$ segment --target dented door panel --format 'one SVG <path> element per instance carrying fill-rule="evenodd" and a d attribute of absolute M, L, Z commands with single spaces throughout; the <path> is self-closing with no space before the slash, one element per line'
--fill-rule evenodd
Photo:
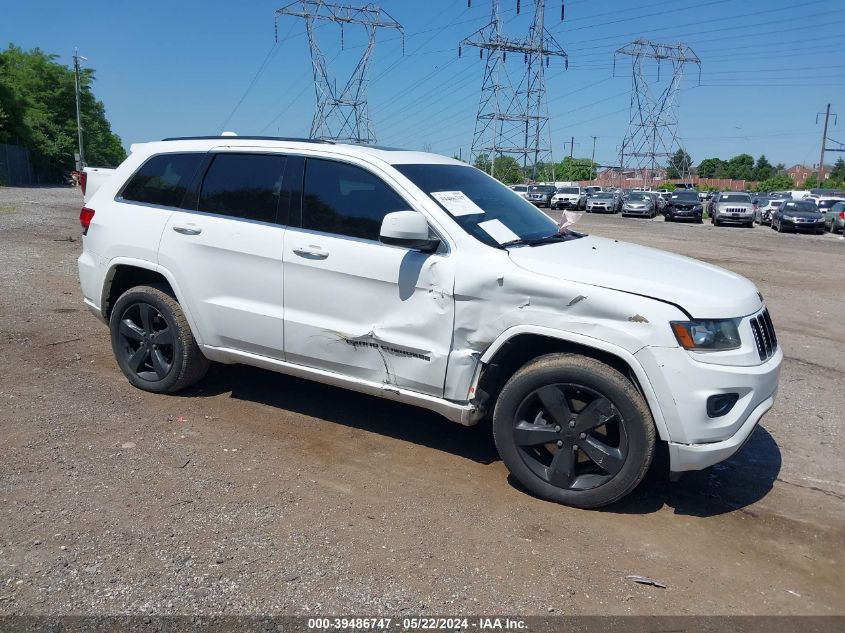
<path fill-rule="evenodd" d="M 367 240 L 298 229 L 288 229 L 284 246 L 285 286 L 285 331 L 287 361 L 345 374 L 350 377 L 382 383 L 442 397 L 454 321 L 454 273 L 449 256 L 398 248 Z"/>

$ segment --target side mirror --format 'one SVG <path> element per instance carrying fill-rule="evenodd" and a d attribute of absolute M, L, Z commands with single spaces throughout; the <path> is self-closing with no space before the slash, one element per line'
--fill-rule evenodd
<path fill-rule="evenodd" d="M 385 244 L 428 252 L 434 252 L 440 244 L 440 240 L 431 237 L 427 220 L 421 213 L 411 210 L 388 213 L 383 219 L 380 232 L 380 241 Z"/>

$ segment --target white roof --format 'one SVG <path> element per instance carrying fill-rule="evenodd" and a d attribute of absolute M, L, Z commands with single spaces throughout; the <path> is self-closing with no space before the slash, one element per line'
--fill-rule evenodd
<path fill-rule="evenodd" d="M 247 137 L 227 136 L 217 137 L 178 138 L 131 145 L 130 151 L 150 153 L 181 151 L 207 151 L 214 148 L 257 148 L 308 153 L 376 159 L 389 164 L 447 164 L 466 165 L 463 162 L 437 154 L 425 152 L 405 150 L 385 147 L 336 142 L 325 142 L 294 139 L 279 139 L 259 137 Z"/>

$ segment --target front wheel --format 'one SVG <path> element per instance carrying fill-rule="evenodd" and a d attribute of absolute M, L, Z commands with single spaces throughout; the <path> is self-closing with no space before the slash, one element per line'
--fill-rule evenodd
<path fill-rule="evenodd" d="M 141 389 L 157 393 L 172 393 L 192 385 L 204 376 L 210 364 L 200 350 L 193 336 L 185 316 L 176 300 L 165 288 L 156 286 L 136 286 L 122 294 L 116 302 L 110 316 L 110 325 L 112 348 L 119 366 L 131 384 Z"/>
<path fill-rule="evenodd" d="M 627 495 L 641 482 L 651 463 L 655 448 L 656 432 L 649 409 L 634 385 L 616 370 L 592 358 L 570 354 L 550 354 L 539 358 L 518 370 L 501 391 L 494 410 L 493 428 L 496 445 L 505 464 L 517 480 L 531 492 L 544 499 L 576 507 L 591 508 L 607 505 Z"/>

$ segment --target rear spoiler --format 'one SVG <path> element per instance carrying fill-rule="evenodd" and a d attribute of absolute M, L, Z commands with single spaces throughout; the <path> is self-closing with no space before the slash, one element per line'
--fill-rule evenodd
<path fill-rule="evenodd" d="M 85 167 L 82 172 L 79 180 L 84 199 L 84 203 L 87 203 L 104 182 L 114 173 L 115 169 L 107 168 L 89 167 Z"/>

